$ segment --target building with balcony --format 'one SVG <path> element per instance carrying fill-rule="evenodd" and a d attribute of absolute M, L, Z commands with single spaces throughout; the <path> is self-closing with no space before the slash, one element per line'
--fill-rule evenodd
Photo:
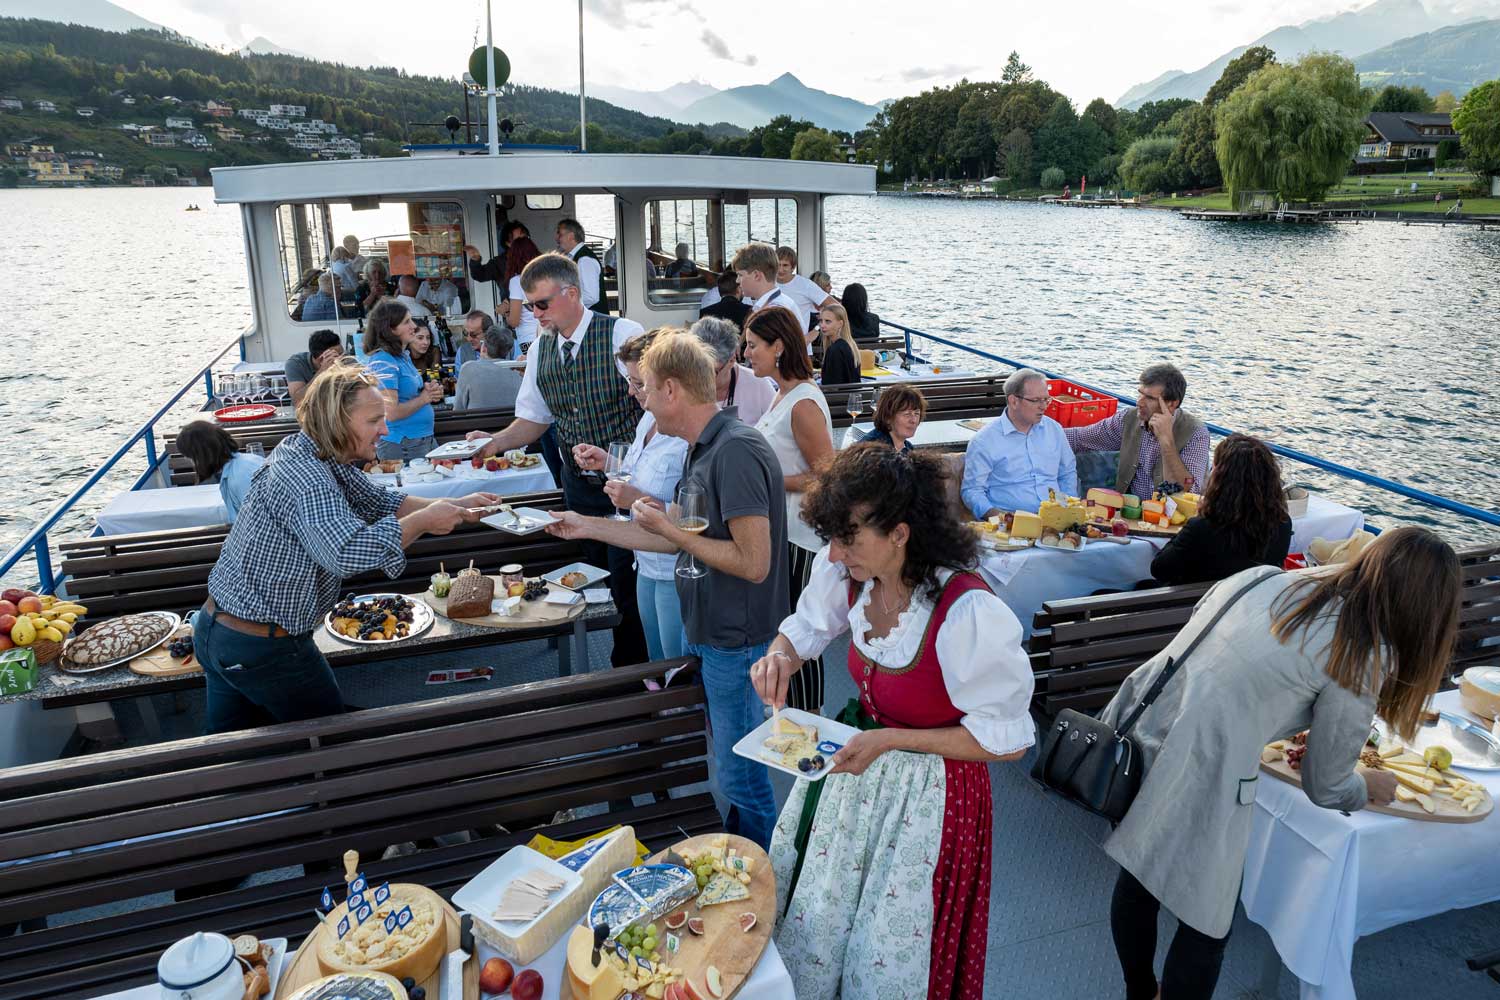
<path fill-rule="evenodd" d="M 1377 112 L 1368 115 L 1366 121 L 1367 133 L 1356 156 L 1360 160 L 1409 159 L 1435 159 L 1438 146 L 1442 141 L 1458 141 L 1459 137 L 1452 125 L 1450 113 Z"/>

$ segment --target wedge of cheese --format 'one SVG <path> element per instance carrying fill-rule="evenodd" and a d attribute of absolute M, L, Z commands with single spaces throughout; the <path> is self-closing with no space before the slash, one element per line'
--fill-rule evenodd
<path fill-rule="evenodd" d="M 1048 500 L 1040 503 L 1038 515 L 1044 527 L 1062 531 L 1086 521 L 1088 516 L 1083 500 L 1076 498 L 1068 497 L 1061 501 Z"/>
<path fill-rule="evenodd" d="M 1178 512 L 1189 518 L 1197 516 L 1198 508 L 1201 499 L 1199 495 L 1185 492 L 1177 494 L 1173 497 Z"/>
<path fill-rule="evenodd" d="M 1029 512 L 1016 511 L 1013 516 L 1013 520 L 1010 533 L 1013 538 L 1024 538 L 1039 539 L 1042 534 L 1044 525 L 1040 516 Z"/>
<path fill-rule="evenodd" d="M 1435 787 L 1435 782 L 1427 778 L 1409 774 L 1398 770 L 1391 770 L 1390 773 L 1394 776 L 1398 783 L 1425 795 L 1431 793 Z"/>
<path fill-rule="evenodd" d="M 573 996 L 578 1000 L 616 1000 L 625 990 L 625 983 L 615 964 L 602 958 L 598 966 L 593 965 L 593 930 L 584 926 L 576 926 L 568 939 L 566 971 Z"/>
<path fill-rule="evenodd" d="M 792 737 L 802 739 L 813 743 L 817 743 L 817 731 L 815 727 L 799 725 L 784 715 L 777 717 L 773 726 L 773 735 L 777 737 Z"/>

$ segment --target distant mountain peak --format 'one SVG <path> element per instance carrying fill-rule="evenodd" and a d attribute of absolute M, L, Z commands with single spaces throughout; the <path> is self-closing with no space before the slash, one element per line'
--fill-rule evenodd
<path fill-rule="evenodd" d="M 789 115 L 792 119 L 810 121 L 822 128 L 853 133 L 865 128 L 880 110 L 875 106 L 807 86 L 788 71 L 768 83 L 731 88 L 696 101 L 684 108 L 678 117 L 684 121 L 710 123 L 724 121 L 746 129 L 763 125 L 780 115 Z"/>
<path fill-rule="evenodd" d="M 772 87 L 781 87 L 790 86 L 800 88 L 805 88 L 805 86 L 792 72 L 785 72 L 769 83 Z"/>

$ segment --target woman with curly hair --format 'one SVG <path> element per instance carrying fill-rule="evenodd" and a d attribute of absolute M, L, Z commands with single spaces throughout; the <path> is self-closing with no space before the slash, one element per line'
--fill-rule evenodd
<path fill-rule="evenodd" d="M 1213 463 L 1197 516 L 1187 521 L 1177 535 L 1155 557 L 1150 568 L 1155 581 L 1168 585 L 1219 581 L 1256 565 L 1282 567 L 1292 539 L 1292 523 L 1288 513 L 1278 465 L 1272 451 L 1258 438 L 1236 433 L 1224 439 L 1215 449 Z"/>
<path fill-rule="evenodd" d="M 825 541 L 794 611 L 750 674 L 757 694 L 775 709 L 785 704 L 789 682 L 806 659 L 818 657 L 836 637 L 853 630 L 847 666 L 860 694 L 838 716 L 860 730 L 834 757 L 823 782 L 797 782 L 777 823 L 771 849 L 781 912 L 777 943 L 801 997 L 911 995 L 925 984 L 925 996 L 975 998 L 983 996 L 993 842 L 989 762 L 1015 760 L 1036 740 L 1028 707 L 1034 684 L 1016 617 L 974 571 L 977 539 L 948 513 L 944 466 L 938 457 L 863 443 L 844 450 L 811 483 L 802 510 L 805 519 Z"/>

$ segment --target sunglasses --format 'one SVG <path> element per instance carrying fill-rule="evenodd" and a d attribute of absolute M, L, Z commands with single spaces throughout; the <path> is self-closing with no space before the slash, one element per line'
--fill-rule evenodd
<path fill-rule="evenodd" d="M 546 311 L 555 299 L 564 294 L 568 290 L 565 288 L 557 291 L 550 296 L 529 302 L 530 307 L 534 313 L 539 312 Z"/>

